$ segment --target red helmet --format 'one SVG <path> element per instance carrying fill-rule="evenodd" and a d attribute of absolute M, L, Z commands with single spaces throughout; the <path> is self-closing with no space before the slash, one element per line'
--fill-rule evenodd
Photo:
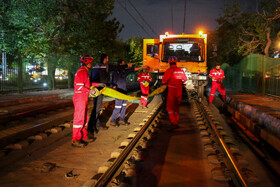
<path fill-rule="evenodd" d="M 93 57 L 90 55 L 83 55 L 80 59 L 80 61 L 86 64 L 92 63 L 93 61 Z"/>
<path fill-rule="evenodd" d="M 178 59 L 174 56 L 170 56 L 168 60 L 168 63 L 174 62 L 177 63 L 178 61 Z"/>

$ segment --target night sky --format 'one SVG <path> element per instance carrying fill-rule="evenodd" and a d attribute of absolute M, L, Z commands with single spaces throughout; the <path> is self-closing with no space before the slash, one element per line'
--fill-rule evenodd
<path fill-rule="evenodd" d="M 186 12 L 186 26 L 185 33 L 196 33 L 199 29 L 208 30 L 214 30 L 217 26 L 216 18 L 222 13 L 221 9 L 227 1 L 225 0 L 187 0 Z M 154 31 L 158 34 L 163 34 L 167 31 L 171 32 L 172 28 L 171 15 L 171 0 L 130 0 L 132 3 L 142 15 L 145 19 L 152 27 Z M 144 27 L 148 32 L 152 34 L 150 30 L 141 19 L 132 7 L 127 0 L 116 0 L 115 4 L 114 15 L 125 27 L 119 36 L 122 40 L 135 36 L 141 36 L 145 38 L 150 38 L 152 37 L 145 33 L 142 29 L 128 14 L 118 3 L 118 1 L 125 5 L 127 9 Z M 184 9 L 184 4 L 185 0 L 173 0 L 173 22 L 174 28 L 173 33 L 177 34 L 181 34 L 183 31 Z M 239 0 L 242 7 L 245 11 L 251 11 L 256 9 L 256 4 L 261 0 Z M 228 1 L 230 2 L 234 0 Z"/>

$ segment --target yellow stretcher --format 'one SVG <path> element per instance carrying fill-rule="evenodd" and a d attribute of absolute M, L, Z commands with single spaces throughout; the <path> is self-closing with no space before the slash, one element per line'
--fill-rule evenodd
<path fill-rule="evenodd" d="M 96 97 L 100 95 L 101 94 L 111 97 L 123 100 L 134 100 L 141 99 L 140 97 L 130 96 L 131 95 L 126 95 L 117 91 L 114 89 L 106 87 L 103 88 L 103 89 L 99 91 L 100 92 L 94 95 L 89 95 L 92 97 Z M 150 94 L 149 93 L 148 97 L 153 97 L 151 96 L 157 95 L 161 93 L 166 89 L 167 85 L 164 85 L 160 87 L 155 90 Z"/>

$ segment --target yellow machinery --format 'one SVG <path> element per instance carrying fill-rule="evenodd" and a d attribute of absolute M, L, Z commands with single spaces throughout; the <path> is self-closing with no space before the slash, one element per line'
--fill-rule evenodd
<path fill-rule="evenodd" d="M 188 78 L 188 80 L 185 86 L 187 90 L 192 96 L 195 95 L 202 99 L 204 91 L 204 87 L 207 83 L 207 34 L 203 34 L 201 31 L 197 34 L 189 34 L 173 35 L 169 35 L 169 33 L 165 33 L 165 35 L 160 35 L 160 39 L 143 39 L 143 65 L 147 65 L 150 66 L 150 73 L 158 73 L 158 81 L 162 82 L 161 81 L 163 75 L 165 71 L 169 68 L 168 59 L 171 56 L 176 56 L 178 60 L 177 66 L 184 70 Z"/>

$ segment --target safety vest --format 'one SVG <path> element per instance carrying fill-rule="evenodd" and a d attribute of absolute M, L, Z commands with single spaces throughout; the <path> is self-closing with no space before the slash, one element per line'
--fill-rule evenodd
<path fill-rule="evenodd" d="M 168 87 L 173 86 L 181 86 L 182 84 L 183 83 L 187 81 L 187 78 L 184 71 L 176 66 L 177 65 L 172 65 L 169 69 L 168 68 L 164 74 L 162 81 L 163 85 L 164 84 L 168 83 Z"/>
<path fill-rule="evenodd" d="M 212 78 L 212 81 L 217 81 L 219 79 L 225 79 L 224 71 L 221 69 L 219 69 L 219 71 L 216 69 L 212 69 L 209 74 L 209 77 Z"/>
<path fill-rule="evenodd" d="M 138 80 L 142 85 L 144 80 L 145 81 L 151 82 L 152 78 L 151 80 L 151 75 L 149 73 L 145 73 L 143 72 L 139 74 L 137 78 L 137 82 Z"/>
<path fill-rule="evenodd" d="M 75 75 L 74 86 L 74 91 L 75 95 L 77 93 L 89 93 L 90 91 L 90 82 L 88 73 L 87 69 L 83 66 L 79 69 L 78 69 Z"/>

